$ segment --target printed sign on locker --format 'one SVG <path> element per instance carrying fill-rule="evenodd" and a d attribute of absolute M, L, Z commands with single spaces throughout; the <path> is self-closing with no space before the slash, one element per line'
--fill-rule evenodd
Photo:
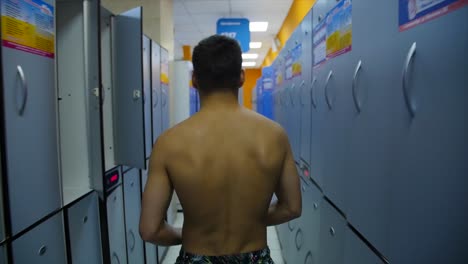
<path fill-rule="evenodd" d="M 446 14 L 457 9 L 462 7 L 468 4 L 468 0 L 399 0 L 399 27 L 400 31 L 406 30 Z"/>
<path fill-rule="evenodd" d="M 6 47 L 50 58 L 54 58 L 54 7 L 40 0 L 18 0 L 14 1 L 8 0 L 1 0 L 1 5 L 2 45 Z"/>
<path fill-rule="evenodd" d="M 217 34 L 222 35 L 236 39 L 239 43 L 243 52 L 247 52 L 249 49 L 250 37 L 249 20 L 244 18 L 222 18 L 217 21 Z"/>

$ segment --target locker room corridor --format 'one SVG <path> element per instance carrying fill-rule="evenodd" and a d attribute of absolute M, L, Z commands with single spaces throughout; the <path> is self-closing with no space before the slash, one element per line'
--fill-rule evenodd
<path fill-rule="evenodd" d="M 191 234 L 213 234 L 199 250 L 218 254 L 265 245 L 263 225 L 277 225 L 267 227 L 267 243 L 275 264 L 468 264 L 468 0 L 0 0 L 0 255 L 0 264 L 174 264 L 182 246 L 161 246 L 184 243 L 188 249 Z M 235 79 L 229 92 L 215 87 L 204 95 L 194 72 L 194 47 L 211 35 L 221 35 L 237 40 L 223 38 L 236 52 L 219 52 L 226 55 L 238 54 L 230 61 L 221 56 L 199 56 L 211 78 L 230 62 L 236 70 Z M 202 126 L 193 126 L 161 151 L 154 147 L 167 131 L 201 115 L 202 99 L 215 105 L 210 125 L 220 139 L 214 140 L 213 134 L 195 139 Z M 195 231 L 184 234 L 167 226 L 182 227 L 184 219 L 177 196 L 166 198 L 179 173 L 185 176 L 177 185 L 187 211 L 193 213 Z M 266 207 L 273 189 L 275 193 L 264 222 L 261 210 L 250 210 L 256 200 Z M 153 177 L 148 185 L 150 157 L 161 153 L 165 162 L 152 162 Z M 228 105 L 235 110 L 220 116 L 219 107 Z M 173 235 L 167 244 L 161 228 Z M 165 177 L 162 184 L 155 183 L 153 175 Z M 229 119 L 234 111 L 244 113 L 242 117 Z M 156 201 L 157 206 L 148 206 L 148 200 Z M 199 156 L 207 158 L 202 162 L 194 162 Z M 270 192 L 261 198 L 260 189 Z M 147 218 L 140 215 L 153 210 Z M 220 123 L 230 128 L 220 130 Z"/>

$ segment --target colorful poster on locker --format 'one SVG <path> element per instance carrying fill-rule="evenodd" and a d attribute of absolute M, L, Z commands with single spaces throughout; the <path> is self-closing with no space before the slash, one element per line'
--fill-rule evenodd
<path fill-rule="evenodd" d="M 329 11 L 326 18 L 327 24 L 327 31 L 326 50 L 327 58 L 332 58 L 340 55 L 350 51 L 352 47 L 352 9 L 351 0 L 341 0 L 335 7 Z"/>
<path fill-rule="evenodd" d="M 314 29 L 313 36 L 313 47 L 314 63 L 314 67 L 318 66 L 325 62 L 327 58 L 326 55 L 326 40 L 327 36 L 326 31 L 326 19 L 322 19 L 316 26 Z"/>
<path fill-rule="evenodd" d="M 282 57 L 278 57 L 277 60 L 277 62 L 275 68 L 275 88 L 279 88 L 282 84 L 284 79 L 284 61 Z"/>
<path fill-rule="evenodd" d="M 161 73 L 160 78 L 161 84 L 164 84 L 169 85 L 169 55 L 167 50 L 163 49 L 161 49 Z"/>
<path fill-rule="evenodd" d="M 293 48 L 289 54 L 286 59 L 286 63 L 285 76 L 286 80 L 289 80 L 293 78 L 302 74 L 302 63 L 301 59 L 302 51 L 302 44 L 300 44 Z"/>
<path fill-rule="evenodd" d="M 437 18 L 450 12 L 460 8 L 468 4 L 468 0 L 399 0 L 399 30 L 404 31 L 416 26 L 424 23 L 433 19 Z"/>
<path fill-rule="evenodd" d="M 54 7 L 40 0 L 1 0 L 1 6 L 2 14 L 1 22 L 2 46 L 46 57 L 50 58 L 54 58 Z"/>

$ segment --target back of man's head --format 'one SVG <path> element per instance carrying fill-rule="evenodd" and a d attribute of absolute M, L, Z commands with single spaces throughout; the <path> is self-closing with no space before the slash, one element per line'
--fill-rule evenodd
<path fill-rule="evenodd" d="M 241 78 L 242 66 L 242 52 L 240 47 L 236 40 L 220 35 L 214 35 L 200 41 L 198 45 L 194 48 L 192 61 L 194 70 L 194 85 L 202 92 L 213 92 L 221 90 L 237 90 L 242 84 Z"/>

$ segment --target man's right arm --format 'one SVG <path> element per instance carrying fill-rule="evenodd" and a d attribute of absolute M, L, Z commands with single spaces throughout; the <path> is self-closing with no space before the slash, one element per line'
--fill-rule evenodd
<path fill-rule="evenodd" d="M 267 222 L 267 226 L 278 225 L 300 217 L 302 210 L 302 203 L 300 187 L 300 182 L 290 145 L 289 141 L 283 130 L 282 132 L 280 141 L 286 150 L 284 156 L 282 164 L 281 174 L 276 187 L 275 192 L 277 200 L 271 204 L 268 211 Z"/>

